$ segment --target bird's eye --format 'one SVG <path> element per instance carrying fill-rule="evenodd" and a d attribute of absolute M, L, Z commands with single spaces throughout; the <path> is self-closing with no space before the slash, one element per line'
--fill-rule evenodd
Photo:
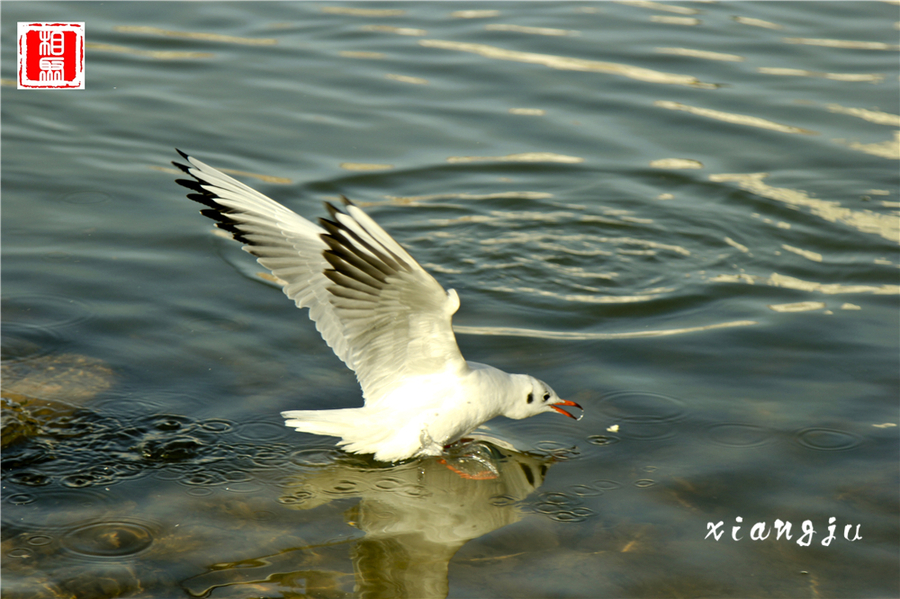
<path fill-rule="evenodd" d="M 549 393 L 545 393 L 543 397 L 544 402 L 545 401 L 549 400 L 550 396 L 550 394 Z"/>
<path fill-rule="evenodd" d="M 527 396 L 527 403 L 531 404 L 532 403 L 534 398 L 532 393 L 529 393 Z"/>

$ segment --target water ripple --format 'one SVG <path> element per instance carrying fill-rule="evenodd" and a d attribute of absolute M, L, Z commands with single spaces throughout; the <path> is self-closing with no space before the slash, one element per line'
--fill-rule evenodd
<path fill-rule="evenodd" d="M 190 487 L 227 484 L 237 493 L 253 478 L 252 472 L 283 467 L 291 463 L 293 447 L 282 443 L 229 443 L 242 427 L 219 418 L 200 420 L 177 414 L 159 413 L 137 417 L 119 418 L 108 413 L 47 401 L 28 412 L 17 402 L 3 398 L 4 442 L 9 441 L 3 452 L 2 480 L 29 488 L 57 484 L 70 489 L 109 485 L 154 473 L 160 479 L 176 481 Z M 17 436 L 12 440 L 7 433 L 13 418 L 17 418 Z M 263 423 L 250 423 L 256 426 L 266 424 L 265 428 L 281 432 L 283 428 Z M 335 453 L 329 451 L 321 459 L 332 460 Z M 27 501 L 28 497 L 20 493 L 17 501 Z"/>
<path fill-rule="evenodd" d="M 50 295 L 24 295 L 3 299 L 3 317 L 5 322 L 10 322 L 20 326 L 25 326 L 45 330 L 60 328 L 83 322 L 93 316 L 93 312 L 85 303 L 70 298 Z"/>
<path fill-rule="evenodd" d="M 342 455 L 340 451 L 333 447 L 315 447 L 294 451 L 289 458 L 291 462 L 299 466 L 307 467 L 314 466 L 325 466 L 332 463 Z"/>
<path fill-rule="evenodd" d="M 729 447 L 752 447 L 766 444 L 772 440 L 772 432 L 762 426 L 740 423 L 721 423 L 710 426 L 705 432 L 705 437 L 710 441 L 718 445 Z"/>
<path fill-rule="evenodd" d="M 835 429 L 823 428 L 807 428 L 795 433 L 794 437 L 797 443 L 809 449 L 820 451 L 843 451 L 853 449 L 859 446 L 862 442 L 862 438 L 852 433 Z"/>
<path fill-rule="evenodd" d="M 41 490 L 40 494 L 24 493 L 15 493 L 3 499 L 7 506 L 2 511 L 4 532 L 9 528 L 23 528 L 34 534 L 47 534 L 78 522 L 102 518 L 112 507 L 112 501 L 108 495 L 96 489 L 78 489 L 49 487 Z"/>
<path fill-rule="evenodd" d="M 602 446 L 607 445 L 611 445 L 619 442 L 621 440 L 617 437 L 602 435 L 592 435 L 587 438 L 588 442 L 594 445 Z"/>
<path fill-rule="evenodd" d="M 604 397 L 599 404 L 600 410 L 614 422 L 621 425 L 619 432 L 622 437 L 640 440 L 658 440 L 675 436 L 674 424 L 685 416 L 686 409 L 682 401 L 675 398 L 658 394 L 638 392 L 619 392 Z M 595 444 L 608 444 L 613 442 L 610 437 L 596 436 L 590 440 Z"/>
<path fill-rule="evenodd" d="M 150 528 L 140 523 L 123 521 L 95 523 L 79 526 L 66 533 L 61 539 L 62 547 L 75 554 L 91 558 L 120 558 L 135 555 L 149 548 L 154 539 L 154 535 Z"/>
<path fill-rule="evenodd" d="M 282 424 L 265 421 L 248 421 L 235 424 L 235 434 L 243 439 L 251 441 L 273 441 L 287 436 L 293 431 Z"/>
<path fill-rule="evenodd" d="M 62 201 L 72 204 L 79 205 L 86 205 L 102 203 L 110 201 L 113 198 L 108 194 L 102 191 L 86 190 L 69 193 L 62 197 Z"/>
<path fill-rule="evenodd" d="M 594 515 L 594 511 L 584 506 L 581 498 L 584 494 L 555 491 L 548 491 L 538 495 L 531 505 L 535 512 L 546 515 L 551 519 L 560 522 L 580 522 Z"/>
<path fill-rule="evenodd" d="M 3 363 L 18 361 L 25 361 L 46 356 L 54 352 L 62 343 L 62 338 L 57 330 L 8 322 L 4 306 L 4 321 L 2 325 L 2 359 Z"/>
<path fill-rule="evenodd" d="M 32 503 L 36 500 L 36 497 L 33 495 L 25 493 L 17 493 L 17 494 L 6 496 L 5 501 L 13 505 L 26 505 Z"/>
<path fill-rule="evenodd" d="M 599 408 L 610 418 L 618 421 L 635 422 L 673 422 L 682 418 L 685 413 L 685 406 L 681 400 L 659 394 L 627 391 L 606 395 L 598 404 Z"/>

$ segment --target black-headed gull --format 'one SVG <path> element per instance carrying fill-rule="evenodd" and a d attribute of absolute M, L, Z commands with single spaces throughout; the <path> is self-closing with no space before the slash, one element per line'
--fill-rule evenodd
<path fill-rule="evenodd" d="M 178 150 L 188 164 L 172 163 L 193 179 L 176 182 L 192 191 L 187 197 L 208 207 L 200 212 L 218 223 L 282 283 L 284 293 L 309 314 L 328 346 L 355 373 L 363 391 L 364 407 L 320 410 L 298 410 L 282 412 L 286 425 L 302 432 L 339 437 L 339 445 L 349 452 L 371 454 L 379 461 L 393 462 L 417 456 L 435 455 L 496 415 L 519 419 L 551 411 L 576 418 L 559 406 L 581 407 L 575 402 L 562 399 L 545 383 L 529 375 L 511 374 L 483 364 L 465 361 L 458 348 L 450 320 L 461 304 L 455 289 L 446 290 L 360 208 L 344 197 L 342 207 L 326 203 L 330 217 L 315 224 L 229 176 Z"/>

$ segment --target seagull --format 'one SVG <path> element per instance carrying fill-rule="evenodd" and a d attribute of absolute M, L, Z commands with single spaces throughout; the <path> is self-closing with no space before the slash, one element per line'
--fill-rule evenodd
<path fill-rule="evenodd" d="M 364 395 L 363 408 L 282 411 L 286 426 L 302 432 L 339 438 L 338 446 L 351 453 L 372 454 L 377 461 L 396 462 L 421 456 L 435 456 L 486 422 L 500 415 L 517 420 L 552 411 L 580 420 L 559 406 L 582 407 L 575 402 L 561 399 L 549 385 L 528 374 L 510 374 L 490 366 L 464 360 L 457 344 L 450 320 L 461 304 L 456 290 L 445 290 L 408 252 L 358 206 L 343 196 L 341 204 L 324 203 L 330 218 L 320 218 L 317 225 L 262 194 L 176 148 L 187 164 L 171 163 L 192 178 L 175 180 L 190 191 L 186 197 L 205 206 L 200 213 L 212 219 L 278 279 L 285 293 L 300 308 L 306 308 L 328 347 L 355 373 Z"/>

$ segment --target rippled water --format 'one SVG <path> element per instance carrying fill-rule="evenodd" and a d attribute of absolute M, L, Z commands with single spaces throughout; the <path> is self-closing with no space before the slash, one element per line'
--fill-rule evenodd
<path fill-rule="evenodd" d="M 16 22 L 65 19 L 87 23 L 87 89 L 76 92 L 16 91 L 12 55 L 2 64 L 2 322 L 3 360 L 2 583 L 3 597 L 427 597 L 798 597 L 899 596 L 898 361 L 900 96 L 898 66 L 900 8 L 891 3 L 5 3 L 1 6 L 4 48 L 12 49 Z M 331 440 L 292 432 L 281 425 L 280 410 L 359 406 L 357 382 L 321 341 L 312 325 L 232 242 L 217 237 L 174 181 L 175 146 L 231 173 L 311 219 L 325 214 L 320 203 L 343 193 L 362 204 L 446 286 L 458 289 L 463 304 L 454 322 L 466 358 L 539 377 L 587 409 L 581 422 L 551 417 L 491 422 L 483 440 L 442 457 L 387 466 L 333 449 Z M 777 533 L 776 521 L 792 523 L 791 539 Z"/>

